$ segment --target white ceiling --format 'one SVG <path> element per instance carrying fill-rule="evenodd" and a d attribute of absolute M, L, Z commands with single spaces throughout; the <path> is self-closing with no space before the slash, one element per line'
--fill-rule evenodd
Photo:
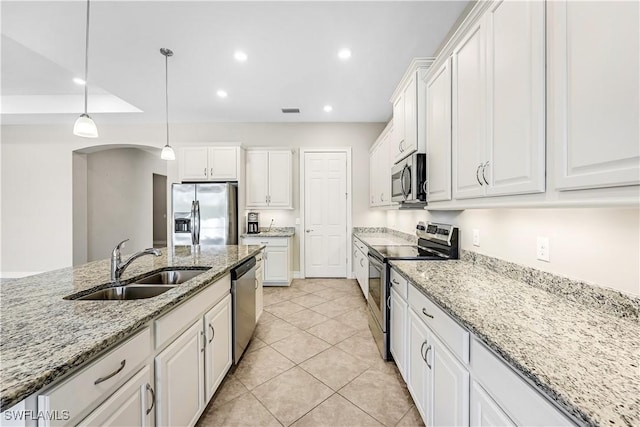
<path fill-rule="evenodd" d="M 466 5 L 467 1 L 276 2 L 158 1 L 94 1 L 91 5 L 89 112 L 98 123 L 151 123 L 164 121 L 164 57 L 158 52 L 161 47 L 171 48 L 175 55 L 169 59 L 169 102 L 171 122 L 313 122 L 330 121 L 353 122 L 384 122 L 391 116 L 390 97 L 412 58 L 432 56 Z M 86 1 L 1 1 L 2 33 L 2 123 L 65 123 L 73 121 L 82 108 L 82 87 L 72 82 L 72 77 L 83 77 Z M 337 51 L 345 46 L 354 53 L 349 61 L 338 60 Z M 238 63 L 232 56 L 237 48 L 245 51 L 249 58 L 245 63 Z M 284 107 L 300 107 L 301 115 L 283 115 L 279 110 Z M 217 98 L 216 91 L 222 88 L 229 93 L 228 99 Z M 322 111 L 325 104 L 333 105 L 332 113 Z"/>

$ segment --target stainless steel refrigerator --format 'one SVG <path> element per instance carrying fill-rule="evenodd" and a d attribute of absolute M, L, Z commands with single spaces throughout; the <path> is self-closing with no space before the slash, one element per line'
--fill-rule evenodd
<path fill-rule="evenodd" d="M 210 184 L 172 184 L 173 245 L 238 245 L 237 202 L 237 183 L 212 183 Z"/>

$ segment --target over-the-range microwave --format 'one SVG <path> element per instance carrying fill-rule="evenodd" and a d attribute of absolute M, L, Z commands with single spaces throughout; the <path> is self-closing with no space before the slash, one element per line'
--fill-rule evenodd
<path fill-rule="evenodd" d="M 408 205 L 413 204 L 426 204 L 426 154 L 422 153 L 415 153 L 393 166 L 391 177 L 391 191 L 392 201 Z"/>

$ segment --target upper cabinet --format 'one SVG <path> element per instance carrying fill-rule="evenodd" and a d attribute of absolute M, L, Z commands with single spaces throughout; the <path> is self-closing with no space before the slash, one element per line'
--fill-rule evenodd
<path fill-rule="evenodd" d="M 292 153 L 288 150 L 273 151 L 263 150 L 249 150 L 246 154 L 246 208 L 292 208 Z"/>
<path fill-rule="evenodd" d="M 239 168 L 240 154 L 240 147 L 185 147 L 180 150 L 179 166 L 180 181 L 237 181 Z"/>
<path fill-rule="evenodd" d="M 393 135 L 394 129 L 393 122 L 389 122 L 374 144 L 370 151 L 370 157 L 369 161 L 370 171 L 370 207 L 391 206 L 391 169 L 393 165 L 393 158 L 391 154 L 393 147 Z"/>
<path fill-rule="evenodd" d="M 545 192 L 545 64 L 544 3 L 539 1 L 525 2 L 493 2 L 488 10 L 466 33 L 452 51 L 452 136 L 453 158 L 453 198 L 460 199 L 486 196 L 509 195 Z"/>
<path fill-rule="evenodd" d="M 391 100 L 393 107 L 393 128 L 390 156 L 396 163 L 415 152 L 425 152 L 425 117 L 424 112 L 425 106 L 424 89 L 423 91 L 424 82 L 423 78 L 433 59 L 415 58 L 412 62 L 393 95 Z"/>
<path fill-rule="evenodd" d="M 451 60 L 447 59 L 445 63 L 429 78 L 425 85 L 426 95 L 426 121 L 427 125 L 426 132 L 427 172 L 427 200 L 430 202 L 451 200 Z"/>
<path fill-rule="evenodd" d="M 555 189 L 566 190 L 633 185 L 640 184 L 640 98 L 639 76 L 640 38 L 640 5 L 637 1 L 623 2 L 575 2 L 556 1 L 547 3 L 547 26 L 550 96 L 548 122 L 550 139 L 554 147 Z"/>

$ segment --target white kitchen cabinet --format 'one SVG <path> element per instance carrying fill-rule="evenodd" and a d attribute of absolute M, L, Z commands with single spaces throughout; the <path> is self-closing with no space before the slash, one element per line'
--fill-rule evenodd
<path fill-rule="evenodd" d="M 155 358 L 157 412 L 156 419 L 158 426 L 194 426 L 205 406 L 204 365 L 204 354 L 205 350 L 204 335 L 201 317 L 192 326 L 183 333 Z"/>
<path fill-rule="evenodd" d="M 429 344 L 430 335 L 429 330 L 421 319 L 417 316 L 413 310 L 408 310 L 407 322 L 408 326 L 407 336 L 408 340 L 407 347 L 407 386 L 412 396 L 418 410 L 425 424 L 429 426 L 433 426 L 433 410 L 431 404 L 433 402 L 432 373 L 427 361 L 429 356 L 427 351 Z"/>
<path fill-rule="evenodd" d="M 452 136 L 453 158 L 453 195 L 455 199 L 545 192 L 545 67 L 544 2 L 493 2 L 484 15 L 472 26 L 454 49 L 452 55 Z"/>
<path fill-rule="evenodd" d="M 358 239 L 354 237 L 353 242 L 353 265 L 355 276 L 365 299 L 367 299 L 368 295 L 369 264 L 367 247 Z"/>
<path fill-rule="evenodd" d="M 292 208 L 292 155 L 290 151 L 273 151 L 251 150 L 246 152 L 246 200 L 247 208 Z"/>
<path fill-rule="evenodd" d="M 262 255 L 262 267 L 263 271 L 262 278 L 262 282 L 263 286 L 289 286 L 291 282 L 293 274 L 292 267 L 292 260 L 291 237 L 242 237 L 242 245 L 254 245 L 265 246 Z"/>
<path fill-rule="evenodd" d="M 431 202 L 451 200 L 451 154 L 452 150 L 451 141 L 451 59 L 448 60 L 429 78 L 425 85 L 426 95 L 426 128 L 427 174 L 427 202 Z"/>
<path fill-rule="evenodd" d="M 559 1 L 547 2 L 547 32 L 549 99 L 547 116 L 555 173 L 555 188 L 562 191 L 567 190 L 634 185 L 640 184 L 640 82 L 640 37 L 640 5 L 637 1 L 595 2 Z"/>
<path fill-rule="evenodd" d="M 210 400 L 232 364 L 232 312 L 231 295 L 229 294 L 221 301 L 204 315 L 204 323 L 206 343 L 204 361 L 206 395 L 205 398 L 207 403 Z"/>
<path fill-rule="evenodd" d="M 256 322 L 259 320 L 263 312 L 264 304 L 263 281 L 264 274 L 263 263 L 263 252 L 260 252 L 256 257 L 256 269 L 255 273 L 256 277 L 256 294 L 255 298 L 256 312 Z"/>
<path fill-rule="evenodd" d="M 153 418 L 155 402 L 155 396 L 153 386 L 153 378 L 151 370 L 149 366 L 145 366 L 142 370 L 116 391 L 113 395 L 97 408 L 87 417 L 78 424 L 81 426 L 154 426 Z"/>
<path fill-rule="evenodd" d="M 407 327 L 406 323 L 408 306 L 407 302 L 392 287 L 390 293 L 390 351 L 399 370 L 406 382 L 407 377 L 406 372 L 406 335 Z"/>
<path fill-rule="evenodd" d="M 432 373 L 432 402 L 430 406 L 432 410 L 432 425 L 439 426 L 469 426 L 469 373 L 466 369 L 434 334 L 431 334 L 429 345 L 431 349 L 429 356 Z"/>
<path fill-rule="evenodd" d="M 179 169 L 180 181 L 238 181 L 239 162 L 240 158 L 239 147 L 185 147 L 180 150 Z"/>
<path fill-rule="evenodd" d="M 393 141 L 393 123 L 389 122 L 372 147 L 370 151 L 369 163 L 370 175 L 370 206 L 374 207 L 389 206 L 393 204 L 391 201 L 391 169 L 393 165 L 392 147 Z"/>
<path fill-rule="evenodd" d="M 433 60 L 415 57 L 393 95 L 391 100 L 393 107 L 393 131 L 391 139 L 390 155 L 395 164 L 414 152 L 425 152 L 425 100 L 423 87 L 424 83 L 423 78 Z"/>
<path fill-rule="evenodd" d="M 472 381 L 470 399 L 470 425 L 474 427 L 497 427 L 516 426 L 504 412 L 500 407 L 486 392 L 476 381 Z"/>

